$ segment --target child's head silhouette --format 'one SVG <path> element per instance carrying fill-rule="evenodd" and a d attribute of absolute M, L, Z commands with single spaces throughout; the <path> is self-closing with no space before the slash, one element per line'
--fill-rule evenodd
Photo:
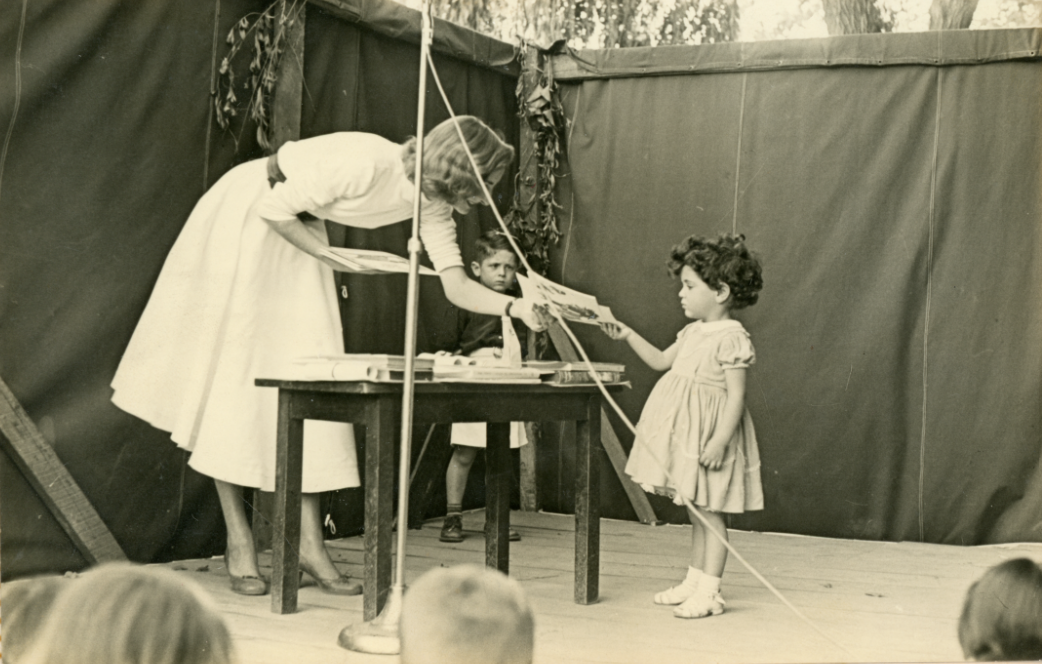
<path fill-rule="evenodd" d="M 401 649 L 401 664 L 439 664 L 443 662 L 458 664 L 531 664 L 533 655 L 534 635 L 534 618 L 519 583 L 500 572 L 476 565 L 461 565 L 451 568 L 435 568 L 422 575 L 405 595 L 400 621 Z"/>
<path fill-rule="evenodd" d="M 1030 559 L 1019 558 L 1006 561 L 992 568 L 970 587 L 966 597 L 958 627 L 959 640 L 966 658 L 981 661 L 1042 660 L 1042 569 Z"/>

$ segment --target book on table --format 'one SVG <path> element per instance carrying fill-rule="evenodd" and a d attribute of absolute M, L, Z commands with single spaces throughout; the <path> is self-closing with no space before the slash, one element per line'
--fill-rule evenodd
<path fill-rule="evenodd" d="M 544 361 L 528 361 L 523 366 L 538 369 L 544 373 L 544 382 L 556 384 L 591 384 L 596 382 L 590 371 L 590 367 L 584 362 Z M 593 362 L 592 367 L 598 378 L 602 383 L 617 383 L 624 381 L 625 368 L 623 364 L 600 362 Z"/>
<path fill-rule="evenodd" d="M 435 381 L 452 382 L 478 382 L 524 384 L 537 384 L 542 382 L 542 372 L 537 369 L 520 366 L 511 366 L 506 358 L 478 356 L 478 357 L 458 355 L 423 353 L 417 357 L 433 362 L 433 376 Z"/>
<path fill-rule="evenodd" d="M 405 379 L 405 357 L 400 355 L 372 354 L 343 354 L 303 357 L 295 359 L 291 364 L 286 378 L 295 380 L 399 382 Z M 430 381 L 433 377 L 433 362 L 418 357 L 414 361 L 413 373 L 415 380 Z"/>

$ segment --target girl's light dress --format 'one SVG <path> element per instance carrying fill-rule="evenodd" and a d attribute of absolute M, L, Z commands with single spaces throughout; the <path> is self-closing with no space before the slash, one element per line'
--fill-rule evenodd
<path fill-rule="evenodd" d="M 763 509 L 763 500 L 759 454 L 753 423 L 746 409 L 727 448 L 722 468 L 710 471 L 698 463 L 699 455 L 711 438 L 726 403 L 727 394 L 724 371 L 730 368 L 747 368 L 755 361 L 754 350 L 747 332 L 737 320 L 691 323 L 678 333 L 678 352 L 672 367 L 657 383 L 646 402 L 637 427 L 637 437 L 627 463 L 626 472 L 647 491 L 671 496 L 677 504 L 682 504 L 681 495 L 696 505 L 713 511 L 735 513 Z"/>
<path fill-rule="evenodd" d="M 287 181 L 270 185 L 265 159 L 244 163 L 225 174 L 198 202 L 172 248 L 112 383 L 115 405 L 165 431 L 190 454 L 189 465 L 202 474 L 237 485 L 274 490 L 277 389 L 254 386 L 255 377 L 280 377 L 293 357 L 344 353 L 342 327 L 332 269 L 300 250 L 276 233 L 264 219 L 297 221 L 298 211 L 348 226 L 374 228 L 411 218 L 414 190 L 401 161 L 402 146 L 375 135 L 345 131 L 285 144 L 278 152 L 278 164 Z M 360 485 L 352 427 L 344 423 L 305 421 L 303 491 L 318 492 Z M 436 269 L 462 265 L 449 203 L 422 200 L 421 238 Z M 300 222 L 317 238 L 327 243 L 324 221 Z"/>

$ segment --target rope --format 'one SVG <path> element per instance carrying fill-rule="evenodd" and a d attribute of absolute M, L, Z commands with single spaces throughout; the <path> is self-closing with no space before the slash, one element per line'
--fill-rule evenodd
<path fill-rule="evenodd" d="M 708 521 L 686 497 L 681 496 L 685 506 L 690 514 L 694 514 L 709 531 L 725 546 L 727 550 L 747 568 L 749 572 L 798 617 L 826 640 L 854 659 L 855 655 L 823 630 L 800 611 L 789 601 L 728 542 L 726 538 L 714 529 Z M 512 247 L 524 266 L 529 271 L 533 271 L 508 229 L 493 201 L 463 134 L 437 73 L 432 57 L 428 53 L 428 61 L 436 84 L 456 129 L 474 172 L 480 176 L 476 178 L 493 213 Z M 629 429 L 636 435 L 636 428 L 609 393 L 595 370 L 584 348 L 561 316 L 559 312 L 552 312 L 581 355 L 588 368 L 590 374 L 605 398 Z M 661 460 L 651 453 L 652 458 L 666 477 L 673 483 L 673 479 Z M 643 444 L 637 436 L 634 444 Z"/>

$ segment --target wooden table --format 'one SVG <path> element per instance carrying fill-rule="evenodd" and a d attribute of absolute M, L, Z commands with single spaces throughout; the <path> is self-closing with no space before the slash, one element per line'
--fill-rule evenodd
<path fill-rule="evenodd" d="M 396 383 L 292 381 L 262 378 L 255 381 L 258 386 L 279 389 L 277 461 L 272 563 L 272 612 L 295 613 L 299 583 L 299 557 L 303 427 L 304 419 L 339 421 L 366 426 L 364 470 L 364 620 L 375 619 L 387 598 L 392 576 L 392 525 L 396 475 L 395 455 L 400 443 L 402 384 Z M 594 454 L 600 442 L 601 396 L 596 385 L 568 386 L 419 382 L 415 384 L 413 424 L 464 422 L 487 422 L 488 434 L 486 454 L 486 565 L 508 573 L 509 540 L 508 535 L 510 476 L 509 423 L 515 421 L 572 421 L 576 422 L 575 461 L 576 472 L 574 597 L 577 604 L 592 604 L 598 597 L 599 569 L 599 523 L 600 511 L 598 467 Z"/>

